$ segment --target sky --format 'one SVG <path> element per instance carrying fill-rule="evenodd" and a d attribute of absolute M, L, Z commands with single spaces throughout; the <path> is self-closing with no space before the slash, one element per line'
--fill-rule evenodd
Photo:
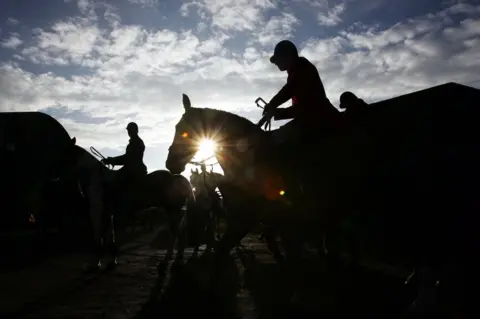
<path fill-rule="evenodd" d="M 147 148 L 144 160 L 149 170 L 163 169 L 176 124 L 183 112 L 182 93 L 189 95 L 193 106 L 215 108 L 234 112 L 257 122 L 262 111 L 255 107 L 254 100 L 260 96 L 269 101 L 285 83 L 287 75 L 269 62 L 275 44 L 282 39 L 293 40 L 300 52 L 317 66 L 329 99 L 336 107 L 341 93 L 349 89 L 369 103 L 448 82 L 456 82 L 480 88 L 480 1 L 398 0 L 198 0 L 191 1 L 169 0 L 4 0 L 0 3 L 0 111 L 42 111 L 55 117 L 77 141 L 78 145 L 87 148 L 94 146 L 108 157 L 122 154 L 128 142 L 126 126 L 131 120 L 136 122 Z"/>

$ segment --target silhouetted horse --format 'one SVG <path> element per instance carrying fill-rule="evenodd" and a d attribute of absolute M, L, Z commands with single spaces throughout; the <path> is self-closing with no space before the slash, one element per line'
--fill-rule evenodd
<path fill-rule="evenodd" d="M 332 232 L 355 213 L 369 220 L 369 235 L 377 239 L 373 241 L 382 251 L 376 256 L 382 260 L 388 253 L 401 261 L 410 260 L 431 266 L 438 267 L 454 260 L 457 264 L 466 265 L 479 241 L 468 221 L 472 213 L 478 209 L 477 196 L 479 188 L 473 181 L 479 177 L 478 161 L 480 157 L 478 146 L 479 130 L 477 126 L 479 91 L 455 84 L 450 84 L 370 105 L 370 116 L 347 132 L 325 131 L 322 127 L 314 128 L 296 144 L 285 149 L 274 146 L 268 134 L 246 119 L 224 111 L 192 107 L 188 98 L 184 95 L 185 112 L 176 127 L 175 136 L 166 163 L 167 168 L 174 173 L 182 172 L 197 150 L 197 139 L 215 134 L 218 146 L 216 157 L 226 175 L 221 189 L 227 191 L 227 203 L 230 219 L 226 233 L 216 247 L 217 257 L 227 254 L 258 222 L 280 223 L 281 235 L 292 271 L 296 269 L 300 256 L 299 237 L 306 225 L 316 228 L 317 233 Z M 455 242 L 454 250 L 444 250 Z"/>
<path fill-rule="evenodd" d="M 61 124 L 48 115 L 38 112 L 15 112 L 11 113 L 0 113 L 0 207 L 2 223 L 0 227 L 9 229 L 28 226 L 30 215 L 38 215 L 44 197 L 42 193 L 46 185 L 71 172 L 75 166 L 74 148 L 75 140 L 71 138 Z"/>
<path fill-rule="evenodd" d="M 158 170 L 148 174 L 127 192 L 120 195 L 117 190 L 121 189 L 117 184 L 117 171 L 107 168 L 91 154 L 82 148 L 77 146 L 79 175 L 83 186 L 84 192 L 89 199 L 91 216 L 96 218 L 94 225 L 100 225 L 93 230 L 98 249 L 98 265 L 101 265 L 104 254 L 105 233 L 111 235 L 111 243 L 114 265 L 117 261 L 118 251 L 115 239 L 115 215 L 120 214 L 130 214 L 153 207 L 163 208 L 167 211 L 170 229 L 174 237 L 174 241 L 167 252 L 167 259 L 173 258 L 174 242 L 178 239 L 178 248 L 176 259 L 182 261 L 186 240 L 186 211 L 195 201 L 190 183 L 183 175 L 173 175 L 167 170 Z"/>

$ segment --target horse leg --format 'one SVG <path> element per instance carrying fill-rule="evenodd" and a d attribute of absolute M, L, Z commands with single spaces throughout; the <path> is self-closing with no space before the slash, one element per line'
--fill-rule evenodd
<path fill-rule="evenodd" d="M 168 218 L 169 228 L 172 235 L 172 242 L 168 249 L 166 254 L 165 261 L 168 261 L 172 259 L 174 254 L 175 246 L 177 246 L 177 251 L 176 260 L 179 261 L 183 260 L 184 255 L 184 251 L 186 244 L 186 237 L 185 235 L 186 229 L 185 225 L 186 223 L 184 210 L 181 207 L 180 209 L 168 210 Z"/>
<path fill-rule="evenodd" d="M 176 214 L 176 212 L 169 210 L 167 210 L 168 219 L 169 229 L 172 235 L 172 241 L 170 245 L 168 246 L 166 254 L 164 259 L 164 263 L 170 261 L 173 257 L 175 245 L 177 237 L 177 231 L 175 227 L 176 223 L 173 216 L 171 216 Z"/>
<path fill-rule="evenodd" d="M 280 231 L 281 239 L 285 249 L 286 255 L 286 266 L 287 274 L 290 281 L 291 279 L 292 295 L 290 301 L 294 303 L 298 302 L 300 297 L 299 294 L 303 292 L 304 284 L 304 279 L 303 272 L 301 268 L 302 264 L 302 239 L 299 237 L 298 233 L 299 228 L 290 226 L 283 226 Z"/>
<path fill-rule="evenodd" d="M 89 200 L 89 207 L 90 219 L 92 223 L 94 236 L 94 242 L 96 254 L 96 268 L 99 269 L 102 267 L 104 254 L 104 246 L 105 242 L 104 233 L 105 228 L 104 217 L 104 207 L 103 203 L 104 197 L 102 185 L 98 174 L 92 174 L 87 190 L 87 197 Z"/>
<path fill-rule="evenodd" d="M 96 268 L 101 268 L 103 262 L 103 258 L 105 254 L 104 248 L 105 240 L 103 233 L 104 225 L 102 216 L 102 212 L 91 206 L 90 209 L 90 217 L 92 224 L 93 228 L 94 250 L 95 248 Z"/>
<path fill-rule="evenodd" d="M 220 207 L 218 203 L 216 203 L 213 210 L 215 223 L 215 228 L 216 232 L 215 239 L 218 240 L 221 238 L 220 231 Z"/>
<path fill-rule="evenodd" d="M 248 232 L 248 227 L 233 227 L 228 225 L 225 233 L 219 241 L 215 243 L 215 248 L 214 246 L 215 253 L 214 268 L 216 274 L 221 274 L 222 267 L 224 262 L 229 258 L 230 252 L 235 246 L 239 245 L 241 240 L 245 237 Z"/>
<path fill-rule="evenodd" d="M 207 224 L 206 232 L 207 240 L 206 245 L 207 243 L 206 249 L 207 251 L 211 251 L 215 243 L 215 216 L 212 210 L 208 211 Z"/>
<path fill-rule="evenodd" d="M 177 252 L 175 260 L 176 262 L 180 262 L 183 261 L 184 257 L 184 253 L 187 242 L 187 217 L 186 212 L 187 211 L 182 208 L 179 212 L 179 220 L 175 228 L 176 230 L 176 236 L 178 240 L 177 243 Z"/>
<path fill-rule="evenodd" d="M 417 295 L 414 302 L 410 306 L 408 311 L 412 314 L 424 314 L 428 313 L 433 310 L 435 306 L 437 295 L 437 287 L 440 279 L 439 272 L 436 271 L 427 266 L 422 265 L 418 267 L 415 274 L 418 278 Z"/>
<path fill-rule="evenodd" d="M 276 240 L 277 230 L 277 229 L 276 229 L 272 227 L 269 228 L 264 230 L 262 234 L 269 250 L 273 255 L 275 259 L 278 263 L 282 263 L 284 262 L 284 258 L 282 254 L 281 253 L 279 246 Z"/>
<path fill-rule="evenodd" d="M 109 232 L 108 234 L 110 238 L 110 252 L 112 255 L 112 261 L 108 264 L 109 268 L 112 268 L 118 265 L 119 250 L 118 246 L 116 242 L 115 223 L 115 217 L 112 215 L 110 215 L 109 222 Z"/>
<path fill-rule="evenodd" d="M 323 234 L 321 242 L 318 247 L 318 252 L 321 257 L 326 256 L 330 253 L 329 252 L 327 246 L 327 232 L 323 232 Z"/>

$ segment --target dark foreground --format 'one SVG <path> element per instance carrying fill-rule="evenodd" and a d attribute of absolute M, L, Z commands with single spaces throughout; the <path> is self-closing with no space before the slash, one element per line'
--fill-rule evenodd
<path fill-rule="evenodd" d="M 205 258 L 192 256 L 192 249 L 187 250 L 185 266 L 177 266 L 172 261 L 164 264 L 165 250 L 151 243 L 163 241 L 152 232 L 142 235 L 123 246 L 121 263 L 116 269 L 97 274 L 86 274 L 81 267 L 86 256 L 79 253 L 50 257 L 26 267 L 4 270 L 0 276 L 2 295 L 0 299 L 0 318 L 208 318 L 338 318 L 342 317 L 369 318 L 398 318 L 400 309 L 404 309 L 407 292 L 403 278 L 364 268 L 355 273 L 346 269 L 327 272 L 325 266 L 314 252 L 306 250 L 305 272 L 308 276 L 307 297 L 301 308 L 287 307 L 287 289 L 281 268 L 269 253 L 265 245 L 258 240 L 256 234 L 248 236 L 242 243 L 242 247 L 233 252 L 231 261 L 218 290 L 213 294 L 201 288 L 197 279 L 206 267 Z"/>

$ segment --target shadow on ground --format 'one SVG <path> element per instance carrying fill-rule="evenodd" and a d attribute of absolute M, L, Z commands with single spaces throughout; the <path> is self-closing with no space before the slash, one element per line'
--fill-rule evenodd
<path fill-rule="evenodd" d="M 401 280 L 390 278 L 362 269 L 353 270 L 342 268 L 329 272 L 320 260 L 307 260 L 304 266 L 304 273 L 307 279 L 302 305 L 292 306 L 288 303 L 291 293 L 285 271 L 276 263 L 266 263 L 255 255 L 253 250 L 236 250 L 240 261 L 236 263 L 232 257 L 226 266 L 225 273 L 214 293 L 210 290 L 202 288 L 199 283 L 205 278 L 211 262 L 208 257 L 190 258 L 185 265 L 179 266 L 173 265 L 170 278 L 166 280 L 169 267 L 164 263 L 159 269 L 159 279 L 152 290 L 150 298 L 136 318 L 152 318 L 156 316 L 167 318 L 341 318 L 345 317 L 366 318 L 398 318 L 407 305 L 407 292 Z M 243 300 L 245 289 L 253 305 Z"/>
<path fill-rule="evenodd" d="M 173 263 L 170 267 L 165 262 L 161 263 L 158 269 L 159 273 L 158 279 L 153 288 L 149 299 L 141 311 L 136 317 L 137 319 L 144 318 L 152 318 L 160 315 L 166 318 L 242 318 L 239 314 L 237 307 L 237 293 L 239 289 L 239 272 L 232 258 L 225 265 L 225 272 L 223 278 L 218 282 L 217 289 L 214 290 L 202 285 L 208 278 L 207 273 L 211 266 L 211 260 L 210 256 L 203 256 L 201 257 L 192 257 L 184 264 Z M 170 276 L 167 276 L 169 268 L 170 268 Z"/>

